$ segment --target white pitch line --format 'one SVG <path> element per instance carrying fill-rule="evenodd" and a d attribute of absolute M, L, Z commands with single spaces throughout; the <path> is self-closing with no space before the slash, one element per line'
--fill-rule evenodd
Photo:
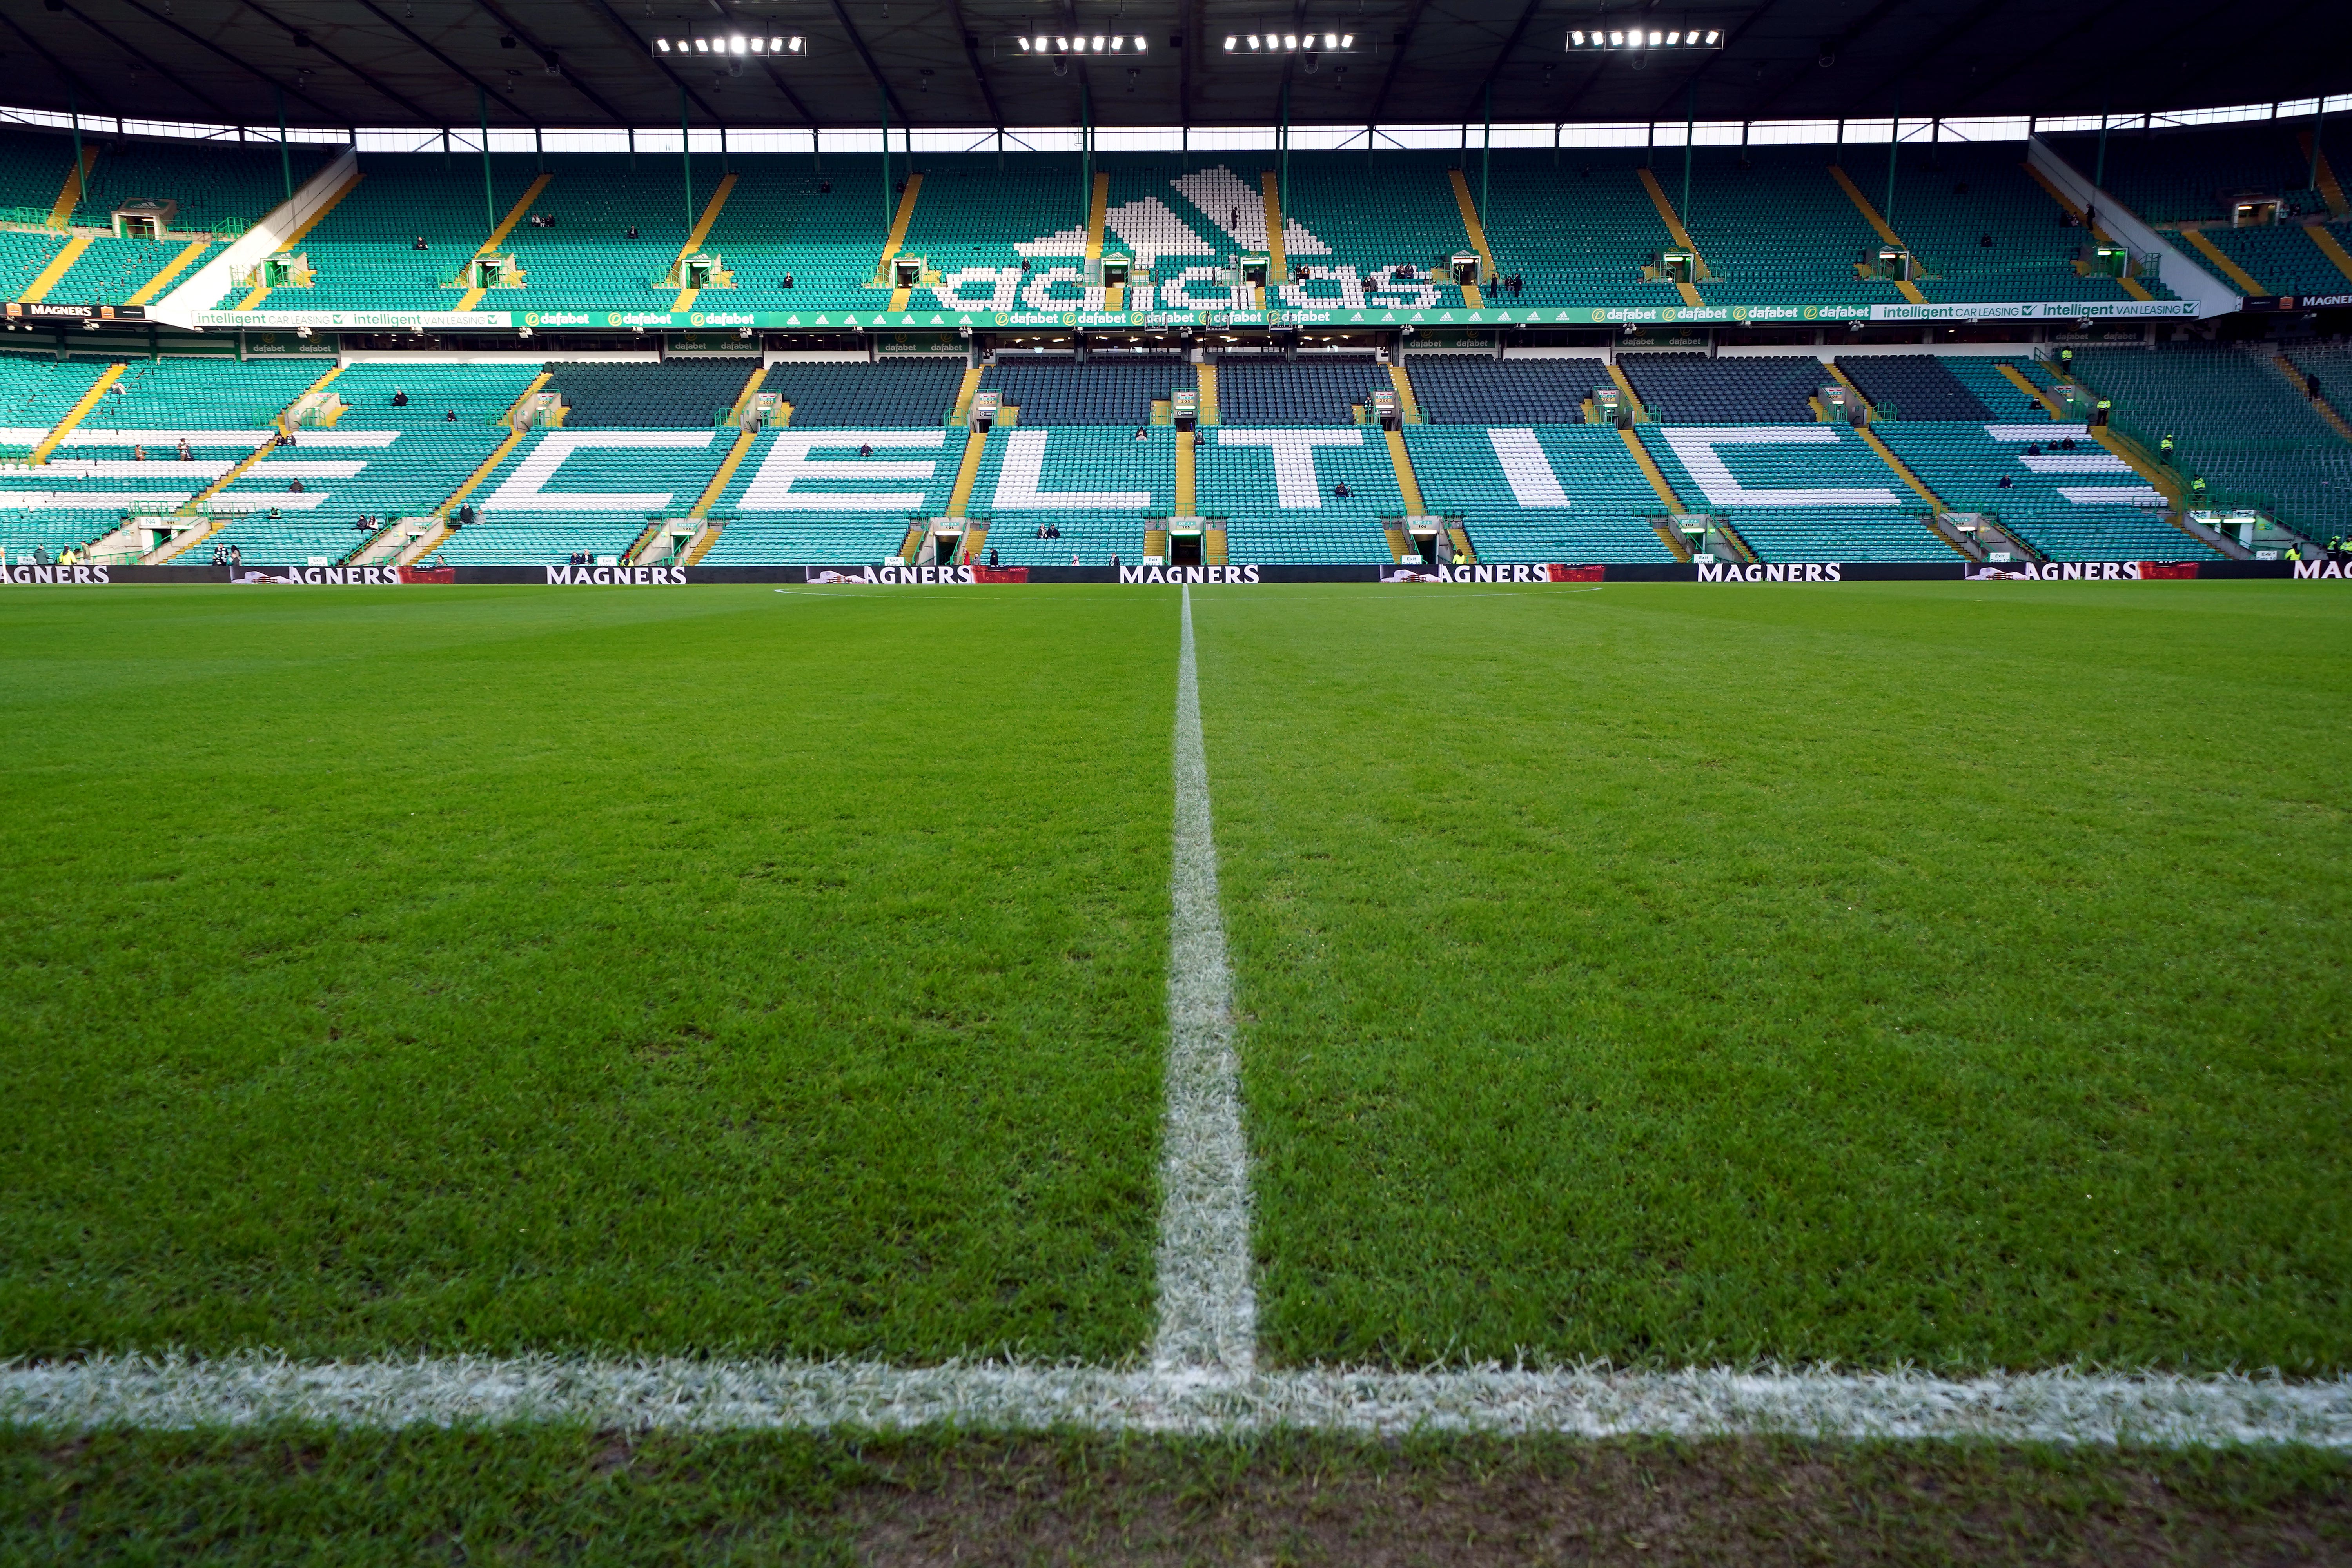
<path fill-rule="evenodd" d="M 2250 1377 L 2105 1376 L 2058 1371 L 1951 1381 L 1916 1373 L 1531 1372 L 1494 1369 L 1424 1373 L 1318 1370 L 1249 1375 L 963 1363 L 922 1369 L 853 1363 L 586 1362 L 550 1357 L 306 1364 L 254 1353 L 215 1361 L 101 1357 L 66 1365 L 0 1367 L 0 1423 L 70 1431 L 121 1426 L 179 1429 L 299 1422 L 357 1429 L 562 1422 L 642 1430 L 907 1429 L 950 1425 L 967 1429 L 1229 1434 L 1281 1428 L 1378 1435 L 1425 1432 L 1701 1436 L 1781 1434 L 1832 1439 L 1929 1439 L 2186 1447 L 2292 1443 L 2352 1452 L 2352 1379 L 2306 1384 Z"/>
<path fill-rule="evenodd" d="M 1254 1367 L 1255 1323 L 1247 1165 L 1233 1032 L 1233 993 L 1219 900 L 1213 825 L 1200 715 L 1194 637 L 1187 586 L 1182 595 L 1173 752 L 1174 814 L 1168 1001 L 1169 1032 L 1162 1129 L 1162 1202 L 1157 1261 L 1159 1321 L 1150 1356 L 1155 1372 L 1220 1380 L 1248 1377 Z"/>

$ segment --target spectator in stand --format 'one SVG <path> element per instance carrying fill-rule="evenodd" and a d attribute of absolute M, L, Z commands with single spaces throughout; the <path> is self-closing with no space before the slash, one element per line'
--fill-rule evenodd
<path fill-rule="evenodd" d="M 409 402 L 408 395 L 404 390 L 396 388 L 392 398 L 392 405 L 397 407 L 404 407 L 408 405 Z"/>
<path fill-rule="evenodd" d="M 187 439 L 184 437 L 177 442 L 177 459 L 181 461 L 193 461 L 193 454 Z"/>
<path fill-rule="evenodd" d="M 989 549 L 988 565 L 991 570 L 996 570 L 999 566 L 999 553 L 997 548 L 992 546 Z"/>
<path fill-rule="evenodd" d="M 289 485 L 289 492 L 297 494 L 307 493 L 302 480 L 297 478 Z"/>
<path fill-rule="evenodd" d="M 1350 499 L 1353 493 L 1346 482 L 1342 481 L 1335 485 L 1333 494 L 1336 499 Z"/>
<path fill-rule="evenodd" d="M 412 247 L 413 250 L 420 252 L 427 250 L 429 246 L 424 236 L 416 236 L 413 241 Z"/>
<path fill-rule="evenodd" d="M 228 548 L 228 564 L 233 572 L 241 569 L 241 548 L 234 542 Z M 274 516 L 275 509 L 272 509 Z"/>
<path fill-rule="evenodd" d="M 143 445 L 135 445 L 133 450 L 133 460 L 142 462 L 147 460 L 146 455 Z"/>

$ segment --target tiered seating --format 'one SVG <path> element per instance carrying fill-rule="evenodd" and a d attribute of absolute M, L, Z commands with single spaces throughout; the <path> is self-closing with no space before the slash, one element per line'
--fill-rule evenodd
<path fill-rule="evenodd" d="M 0 456 L 22 458 L 47 435 L 98 378 L 103 366 L 87 360 L 58 362 L 52 358 L 0 354 Z"/>
<path fill-rule="evenodd" d="M 1485 229 L 1497 267 L 1504 274 L 1522 276 L 1523 292 L 1507 302 L 1517 305 L 1675 306 L 1682 301 L 1671 284 L 1643 279 L 1641 267 L 1673 241 L 1634 172 L 1644 160 L 1642 151 L 1575 150 L 1560 153 L 1524 150 L 1494 153 Z"/>
<path fill-rule="evenodd" d="M 782 310 L 802 312 L 812 326 L 817 316 L 884 306 L 888 295 L 866 285 L 874 275 L 887 231 L 875 193 L 879 180 L 879 157 L 827 154 L 822 173 L 802 156 L 776 154 L 737 155 L 731 161 L 739 181 L 705 242 L 705 249 L 718 253 L 734 276 L 733 289 L 706 292 L 697 301 L 704 310 Z M 667 206 L 677 206 L 674 186 Z"/>
<path fill-rule="evenodd" d="M 481 521 L 460 531 L 435 553 L 453 563 L 561 563 L 573 552 L 615 555 L 627 550 L 652 519 L 685 517 L 709 481 L 730 443 L 725 432 L 712 428 L 566 429 L 537 431 L 475 497 Z"/>
<path fill-rule="evenodd" d="M 2102 186 L 2144 221 L 2157 225 L 2229 220 L 2228 196 L 2241 192 L 2270 195 L 2284 203 L 2290 214 L 2325 212 L 2324 198 L 2310 185 L 2310 161 L 2298 143 L 2297 133 L 2308 121 L 2277 121 L 2210 128 L 2108 132 Z M 2097 136 L 2095 132 L 2050 137 L 2053 147 L 2086 177 L 2099 168 Z"/>
<path fill-rule="evenodd" d="M 274 289 L 257 308 L 264 310 L 454 310 L 463 294 L 446 285 L 458 279 L 467 260 L 487 237 L 479 157 L 446 165 L 441 154 L 370 154 L 361 158 L 362 181 L 307 235 L 300 247 L 318 273 L 314 287 Z M 500 219 L 536 176 L 530 158 L 493 157 L 493 202 Z M 224 295 L 221 308 L 234 308 L 248 290 L 239 287 Z M 520 310 L 525 294 L 502 289 L 497 294 Z M 544 289 L 529 292 L 530 308 L 550 303 Z M 411 248 L 420 236 L 429 242 L 425 252 Z"/>
<path fill-rule="evenodd" d="M 1807 356 L 1711 359 L 1702 354 L 1642 353 L 1624 355 L 1619 363 L 1650 416 L 1662 421 L 1721 425 L 1811 422 L 1816 416 L 1808 402 L 1830 378 L 1816 360 Z"/>
<path fill-rule="evenodd" d="M 1306 426 L 1349 424 L 1351 406 L 1363 405 L 1370 390 L 1390 384 L 1386 370 L 1367 355 L 1292 360 L 1270 356 L 1228 358 L 1219 363 L 1217 393 L 1221 421 L 1227 426 Z"/>
<path fill-rule="evenodd" d="M 959 290 L 951 286 L 956 274 L 971 279 L 1021 271 L 1023 244 L 1076 224 L 1083 235 L 1088 195 L 1076 173 L 1065 162 L 1056 166 L 1012 160 L 999 172 L 993 153 L 956 156 L 926 154 L 921 163 L 922 185 L 903 248 L 940 272 L 951 298 L 981 300 L 983 290 L 976 286 Z"/>
<path fill-rule="evenodd" d="M 1021 426 L 1143 426 L 1150 422 L 1152 402 L 1168 400 L 1174 390 L 1192 387 L 1195 379 L 1191 364 L 1178 358 L 1155 356 L 1132 360 L 1095 360 L 1083 366 L 1069 359 L 1006 359 L 990 367 L 982 378 L 982 389 L 999 392 L 1004 403 L 1019 407 Z"/>
<path fill-rule="evenodd" d="M 792 424 L 795 429 L 851 429 L 898 426 L 940 426 L 952 414 L 965 367 L 961 360 L 940 356 L 911 356 L 868 364 L 826 362 L 777 363 L 771 368 L 760 390 L 778 394 L 793 405 Z"/>
<path fill-rule="evenodd" d="M 2240 228 L 2210 228 L 2204 235 L 2272 294 L 2339 294 L 2352 291 L 2352 281 L 2319 247 L 2301 224 L 2284 223 Z M 2352 222 L 2319 225 L 2341 245 L 2352 240 Z"/>
<path fill-rule="evenodd" d="M 1939 361 L 1947 373 L 1996 417 L 2029 421 L 2048 416 L 2044 405 L 2020 390 L 2001 371 L 2004 364 L 2020 371 L 2033 384 L 2045 387 L 2055 384 L 2055 376 L 2039 361 L 2027 354 L 2010 359 L 1993 359 L 1970 356 L 1950 356 Z"/>
<path fill-rule="evenodd" d="M 1706 149 L 1694 159 L 1689 208 L 1683 219 L 1712 276 L 1699 289 L 1708 304 L 1886 303 L 1899 297 L 1891 282 L 1860 278 L 1854 264 L 1879 243 L 1879 237 L 1827 172 L 1835 150 L 1804 147 L 1789 149 Z M 1662 184 L 1679 197 L 1678 179 L 1662 176 Z"/>
<path fill-rule="evenodd" d="M 279 412 L 332 364 L 325 360 L 259 360 L 240 363 L 226 358 L 175 358 L 131 363 L 102 403 L 85 418 L 81 429 L 89 432 L 120 426 L 168 431 L 258 429 L 270 426 Z"/>
<path fill-rule="evenodd" d="M 487 309 L 511 300 L 515 309 L 573 308 L 611 302 L 624 309 L 667 310 L 678 289 L 663 282 L 719 178 L 714 161 L 701 160 L 692 216 L 686 210 L 678 160 L 641 158 L 635 169 L 607 155 L 548 156 L 551 182 L 530 212 L 555 220 L 552 227 L 535 226 L 527 218 L 511 230 L 507 240 L 526 277 L 524 293 L 497 290 L 483 302 Z M 534 176 L 532 163 L 520 159 L 511 177 L 518 196 Z M 502 218 L 514 196 L 506 196 L 498 206 Z M 487 228 L 477 226 L 475 243 L 487 237 Z M 721 291 L 713 300 L 725 300 L 732 291 Z"/>
<path fill-rule="evenodd" d="M 1402 514 L 1403 505 L 1381 433 L 1360 426 L 1312 429 L 1238 428 L 1232 424 L 1207 432 L 1196 450 L 1197 502 L 1203 515 L 1228 518 L 1229 554 L 1234 561 L 1262 563 L 1377 563 L 1390 559 L 1379 520 Z M 1341 498 L 1333 492 L 1343 483 L 1351 494 Z"/>
<path fill-rule="evenodd" d="M 49 299 L 72 303 L 121 304 L 180 256 L 188 243 L 185 239 L 109 238 L 94 239 L 48 291 Z M 207 247 L 180 275 L 201 266 L 214 247 Z"/>
<path fill-rule="evenodd" d="M 2092 442 L 2084 426 L 2036 419 L 2011 423 L 1888 422 L 1874 427 L 1890 448 L 1954 510 L 1994 513 L 2005 528 L 2053 559 L 2070 561 L 2215 559 L 2213 553 L 2164 520 L 2161 497 L 2118 459 Z"/>
<path fill-rule="evenodd" d="M 2179 445 L 2176 463 L 2186 473 L 2205 478 L 2211 499 L 2248 500 L 2271 509 L 2286 523 L 2323 541 L 2352 531 L 2352 449 L 2273 367 L 2255 357 L 2273 351 L 2200 344 L 2155 351 L 2086 350 L 2076 354 L 2076 372 L 2084 383 L 2115 401 L 2119 415 L 2151 441 L 2170 433 Z"/>
<path fill-rule="evenodd" d="M 1142 555 L 1144 517 L 1167 515 L 1172 510 L 1175 481 L 1174 430 L 1164 426 L 1027 428 L 1025 409 L 1023 427 L 992 433 L 983 454 L 972 503 L 973 512 L 990 517 L 989 545 L 998 551 L 1003 564 L 1105 563 L 1115 554 L 1130 564 Z M 1050 524 L 1061 532 L 1057 539 L 1038 539 L 1037 530 Z"/>
<path fill-rule="evenodd" d="M 1415 354 L 1406 360 L 1410 382 L 1423 418 L 1431 424 L 1466 425 L 1528 424 L 1570 424 L 1581 421 L 1581 403 L 1595 391 L 1615 385 L 1601 359 L 1508 359 L 1498 362 L 1483 355 Z"/>
<path fill-rule="evenodd" d="M 1236 290 L 1219 282 L 1215 273 L 1227 256 L 1261 247 L 1264 227 L 1262 199 L 1252 216 L 1238 176 L 1227 170 L 1220 182 L 1197 168 L 1187 171 L 1181 159 L 1148 154 L 1110 154 L 1097 164 L 1109 175 L 1105 244 L 1124 249 L 1153 272 L 1153 302 L 1164 309 L 1225 310 L 1237 306 Z M 1083 255 L 1083 226 L 1040 233 L 1048 243 L 1025 247 L 1036 267 L 1048 266 L 1049 259 Z M 1192 198 L 1213 202 L 1213 189 L 1224 195 L 1225 205 L 1210 213 Z M 1247 243 L 1227 223 L 1241 207 L 1242 231 L 1252 237 Z"/>
<path fill-rule="evenodd" d="M 1938 355 L 1839 355 L 1836 365 L 1883 416 L 1916 420 L 1990 422 L 1996 415 L 1947 367 L 1950 361 Z M 2011 402 L 2021 395 L 2011 386 Z"/>
<path fill-rule="evenodd" d="M 30 284 L 51 262 L 68 241 L 63 234 L 0 231 L 0 292 L 11 299 L 20 298 Z"/>
<path fill-rule="evenodd" d="M 58 196 L 72 163 L 72 140 L 69 133 L 60 134 L 13 127 L 0 132 L 0 208 L 29 212 L 37 210 L 38 216 L 26 221 L 44 221 Z"/>
<path fill-rule="evenodd" d="M 2290 348 L 2285 351 L 2291 362 L 2315 384 L 2315 395 L 2342 416 L 2352 418 L 2346 411 L 2352 410 L 2352 348 L 2333 342 Z M 16 423 L 12 417 L 0 414 L 0 423 Z"/>
<path fill-rule="evenodd" d="M 298 189 L 341 150 L 316 143 L 291 143 L 286 148 L 284 164 L 278 144 L 124 139 L 103 143 L 74 220 L 80 225 L 108 226 L 114 208 L 137 199 L 176 200 L 173 233 L 209 233 L 226 225 L 242 231 L 285 200 L 286 165 L 290 164 L 292 184 Z M 49 196 L 72 162 L 69 138 L 55 133 L 49 137 L 58 173 Z"/>
<path fill-rule="evenodd" d="M 723 532 L 701 563 L 709 566 L 784 563 L 874 564 L 898 553 L 911 518 L 940 516 L 951 494 L 965 437 L 934 420 L 927 427 L 810 428 L 772 429 L 762 432 L 712 513 L 727 522 Z"/>
<path fill-rule="evenodd" d="M 2066 211 L 2023 170 L 2022 149 L 2015 145 L 1975 147 L 1948 142 L 1906 150 L 1899 163 L 1893 226 L 1923 261 L 1930 277 L 1918 286 L 1932 301 L 2120 300 L 2128 297 L 2117 279 L 2103 275 L 2079 276 L 2073 264 L 2089 237 L 2084 228 L 2068 225 Z M 1874 203 L 1883 200 L 1885 152 L 1863 149 L 1848 170 Z M 2145 285 L 2155 298 L 2170 298 L 2170 291 L 2152 279 Z M 1877 172 L 1874 176 L 1861 166 L 1867 158 Z"/>
<path fill-rule="evenodd" d="M 220 541 L 237 544 L 246 562 L 263 564 L 298 563 L 319 554 L 339 561 L 373 531 L 355 526 L 362 516 L 383 521 L 431 513 L 492 453 L 508 432 L 501 419 L 532 378 L 530 368 L 513 366 L 400 366 L 377 363 L 350 366 L 330 384 L 351 406 L 331 429 L 299 431 L 293 447 L 274 449 L 224 493 L 255 500 L 257 511 L 223 529 Z M 395 408 L 390 400 L 400 390 L 409 395 L 409 405 Z M 307 492 L 297 497 L 287 487 L 299 478 Z M 281 514 L 274 521 L 266 514 L 273 505 Z"/>
<path fill-rule="evenodd" d="M 248 455 L 267 433 L 253 430 L 189 433 L 192 460 L 177 461 L 174 447 L 164 445 L 163 433 L 131 429 L 93 432 L 82 427 L 71 432 L 45 465 L 32 468 L 17 461 L 0 466 L 0 547 L 14 560 L 38 545 L 53 553 L 64 546 L 84 544 L 111 531 L 125 513 L 136 510 L 172 511 Z"/>
<path fill-rule="evenodd" d="M 722 421 L 737 401 L 757 361 L 750 357 L 674 358 L 657 364 L 592 363 L 551 364 L 548 391 L 560 392 L 568 409 L 565 428 L 709 428 Z"/>
<path fill-rule="evenodd" d="M 1677 495 L 1690 507 L 1724 515 L 1763 560 L 1783 562 L 1950 561 L 1952 554 L 1906 507 L 1923 512 L 1926 507 L 1856 435 L 1840 425 L 1780 425 L 1726 426 L 1658 426 L 1640 431 L 1645 445 Z"/>
<path fill-rule="evenodd" d="M 1479 561 L 1492 563 L 1667 562 L 1673 558 L 1648 521 L 1664 509 L 1614 428 L 1580 424 L 1489 428 L 1408 426 L 1403 436 L 1425 503 L 1440 514 L 1463 516 Z M 1532 362 L 1558 365 L 1579 362 Z"/>
<path fill-rule="evenodd" d="M 1456 162 L 1451 154 L 1399 152 L 1379 158 L 1369 171 L 1360 154 L 1328 153 L 1293 154 L 1285 200 L 1286 260 L 1307 269 L 1316 282 L 1282 290 L 1281 303 L 1306 309 L 1361 306 L 1361 289 L 1393 280 L 1396 268 L 1407 265 L 1421 280 L 1468 246 L 1467 234 L 1446 173 Z M 1464 303 L 1458 286 L 1434 283 L 1433 305 L 1454 306 Z"/>

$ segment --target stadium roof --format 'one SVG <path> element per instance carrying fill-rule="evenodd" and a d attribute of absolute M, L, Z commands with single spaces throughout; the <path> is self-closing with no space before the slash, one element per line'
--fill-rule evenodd
<path fill-rule="evenodd" d="M 882 118 L 914 126 L 1071 126 L 1089 109 L 1097 125 L 1267 126 L 1278 118 L 1286 86 L 1295 123 L 1474 123 L 1487 114 L 1520 123 L 1861 117 L 2057 115 L 2291 100 L 2352 88 L 2352 24 L 2340 0 L 2305 0 L 2252 13 L 2230 5 L 2088 0 L 2059 10 L 2031 0 L 1773 0 L 1681 9 L 1570 0 L 1329 0 L 1326 5 L 1254 8 L 1224 0 L 1147 4 L 950 0 L 59 0 L 0 8 L 1 97 L 31 109 L 81 109 L 135 119 L 259 123 L 276 119 L 272 89 L 281 89 L 293 124 L 332 127 L 471 124 L 485 95 L 493 125 L 677 125 L 682 99 L 699 126 L 869 128 Z M 656 57 L 656 37 L 735 33 L 806 39 L 804 57 Z M 1633 28 L 1721 34 L 1719 47 L 1572 50 L 1570 30 Z M 1225 52 L 1225 38 L 1308 30 L 1352 36 L 1354 48 L 1271 56 Z M 1040 58 L 1017 40 L 1097 35 L 1142 40 L 1142 52 Z"/>

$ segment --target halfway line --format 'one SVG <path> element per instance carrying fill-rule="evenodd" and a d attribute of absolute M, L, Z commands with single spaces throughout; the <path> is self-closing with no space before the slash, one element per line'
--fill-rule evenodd
<path fill-rule="evenodd" d="M 1150 1354 L 1155 1372 L 1245 1380 L 1254 1370 L 1255 1318 L 1247 1168 L 1233 1035 L 1233 994 L 1219 901 L 1215 847 L 1199 705 L 1194 638 L 1188 586 L 1182 595 L 1173 752 L 1174 817 L 1168 1005 L 1170 1034 L 1164 1090 L 1161 1217 L 1157 1263 L 1159 1321 Z"/>

